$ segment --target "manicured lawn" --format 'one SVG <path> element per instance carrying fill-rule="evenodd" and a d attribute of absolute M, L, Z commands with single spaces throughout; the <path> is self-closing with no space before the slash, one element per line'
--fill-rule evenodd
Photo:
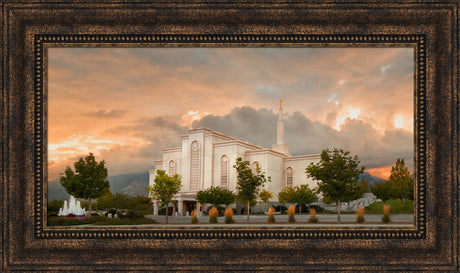
<path fill-rule="evenodd" d="M 75 218 L 59 217 L 48 217 L 48 226 L 63 226 L 86 225 L 91 224 L 94 225 L 135 225 L 150 224 L 154 224 L 158 223 L 157 221 L 143 217 L 135 218 L 110 218 L 103 216 L 94 216 L 90 218 L 81 219 L 81 220 Z"/>
<path fill-rule="evenodd" d="M 413 214 L 414 212 L 414 201 L 404 201 L 404 206 L 402 201 L 398 199 L 390 201 L 392 200 L 390 200 L 385 203 L 388 204 L 392 204 L 390 208 L 390 214 Z M 383 214 L 383 202 L 381 201 L 382 202 L 377 202 L 372 204 L 365 208 L 365 213 L 368 214 Z"/>

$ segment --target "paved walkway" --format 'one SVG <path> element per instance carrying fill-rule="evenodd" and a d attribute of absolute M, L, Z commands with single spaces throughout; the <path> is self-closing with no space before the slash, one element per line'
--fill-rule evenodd
<path fill-rule="evenodd" d="M 392 224 L 413 225 L 414 223 L 414 216 L 411 214 L 392 214 L 390 216 Z M 333 224 L 337 225 L 337 214 L 317 214 L 318 224 Z M 169 224 L 190 224 L 191 220 L 191 216 L 169 216 L 168 219 Z M 382 214 L 367 214 L 364 216 L 366 224 L 382 225 Z M 268 215 L 250 215 L 249 223 L 258 224 L 262 224 L 267 223 Z M 341 220 L 342 224 L 356 224 L 356 214 L 341 214 Z M 247 219 L 247 215 L 234 215 L 233 218 L 236 224 L 248 224 Z M 295 217 L 297 223 L 307 223 L 310 216 L 309 214 L 296 214 Z M 288 215 L 275 215 L 275 220 L 277 224 L 288 223 Z M 165 223 L 165 216 L 159 216 L 147 215 L 146 217 L 153 219 L 161 223 Z M 204 224 L 209 223 L 209 217 L 206 215 L 198 218 L 199 223 L 203 223 Z M 226 217 L 222 216 L 218 218 L 218 223 L 224 223 Z"/>

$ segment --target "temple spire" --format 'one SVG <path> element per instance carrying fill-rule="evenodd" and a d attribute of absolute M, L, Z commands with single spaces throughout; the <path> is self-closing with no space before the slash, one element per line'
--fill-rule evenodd
<path fill-rule="evenodd" d="M 288 145 L 284 144 L 284 126 L 283 111 L 282 104 L 283 100 L 279 100 L 279 118 L 277 122 L 277 143 L 272 146 L 272 149 L 278 152 L 280 152 L 284 154 L 289 155 L 289 152 Z"/>
<path fill-rule="evenodd" d="M 279 104 L 280 102 L 279 113 L 279 120 L 283 120 L 282 113 L 282 100 L 280 100 Z"/>
<path fill-rule="evenodd" d="M 284 122 L 282 114 L 283 109 L 282 108 L 282 100 L 280 100 L 279 117 L 278 121 L 277 122 L 277 144 L 284 144 Z"/>

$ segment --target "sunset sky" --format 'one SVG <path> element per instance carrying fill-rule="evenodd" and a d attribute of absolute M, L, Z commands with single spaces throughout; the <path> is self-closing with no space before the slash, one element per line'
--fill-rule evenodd
<path fill-rule="evenodd" d="M 414 64 L 413 48 L 50 48 L 48 54 L 48 180 L 53 180 L 77 159 L 92 152 L 98 160 L 105 159 L 110 175 L 145 172 L 154 166 L 153 161 L 161 158 L 161 149 L 180 146 L 180 137 L 191 128 L 207 127 L 237 138 L 269 148 L 276 142 L 276 124 L 279 102 L 282 98 L 285 117 L 285 138 L 292 155 L 319 154 L 322 149 L 335 147 L 345 149 L 358 156 L 368 172 L 385 179 L 397 158 L 404 158 L 408 167 L 413 168 L 413 99 Z"/>

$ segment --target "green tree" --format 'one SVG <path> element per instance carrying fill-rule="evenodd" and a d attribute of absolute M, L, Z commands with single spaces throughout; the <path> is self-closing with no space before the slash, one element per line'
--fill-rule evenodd
<path fill-rule="evenodd" d="M 303 205 L 309 204 L 318 200 L 317 196 L 314 190 L 310 189 L 308 185 L 305 184 L 303 185 L 292 187 L 287 187 L 278 193 L 278 196 L 279 202 L 284 203 L 297 203 L 299 206 L 299 213 L 301 213 L 302 209 L 301 209 Z"/>
<path fill-rule="evenodd" d="M 285 187 L 283 190 L 278 193 L 278 199 L 280 203 L 295 203 L 295 196 L 296 192 L 294 188 L 292 187 Z"/>
<path fill-rule="evenodd" d="M 97 209 L 102 210 L 116 210 L 123 209 L 136 212 L 141 215 L 144 215 L 151 212 L 151 199 L 147 196 L 140 196 L 132 197 L 124 193 L 118 193 L 112 194 L 109 189 L 104 195 L 97 199 L 96 205 Z"/>
<path fill-rule="evenodd" d="M 238 191 L 237 196 L 240 201 L 247 204 L 247 220 L 249 223 L 250 209 L 250 205 L 251 201 L 255 201 L 260 188 L 266 182 L 271 180 L 270 177 L 265 177 L 265 174 L 261 170 L 259 165 L 257 164 L 256 168 L 253 172 L 249 166 L 249 161 L 243 161 L 241 157 L 238 157 L 234 166 L 232 166 L 236 169 L 238 182 L 236 187 Z"/>
<path fill-rule="evenodd" d="M 406 200 L 414 200 L 414 180 L 407 167 L 405 164 L 404 159 L 400 159 L 398 158 L 394 166 L 392 166 L 391 173 L 388 181 L 390 182 L 395 189 L 395 198 L 401 199 L 403 202 L 403 207 Z"/>
<path fill-rule="evenodd" d="M 225 188 L 219 186 L 213 187 L 215 186 L 211 186 L 211 187 L 205 190 L 202 190 L 198 192 L 196 196 L 196 200 L 200 203 L 207 203 L 211 204 L 215 207 L 217 208 L 219 204 L 222 204 L 227 206 L 235 202 L 235 198 L 236 198 L 235 194 L 231 191 Z"/>
<path fill-rule="evenodd" d="M 77 198 L 89 199 L 89 215 L 91 215 L 91 200 L 101 197 L 105 192 L 106 189 L 110 187 L 109 181 L 107 180 L 108 172 L 104 160 L 103 160 L 98 163 L 95 159 L 94 155 L 91 153 L 84 158 L 80 158 L 77 162 L 74 163 L 75 173 L 68 165 L 65 171 L 64 176 L 60 178 L 60 184 L 64 187 L 68 194 L 72 195 Z"/>
<path fill-rule="evenodd" d="M 112 202 L 114 205 L 113 209 L 129 209 L 131 208 L 133 204 L 132 199 L 128 194 L 124 193 L 115 193 L 112 198 Z"/>
<path fill-rule="evenodd" d="M 164 170 L 157 170 L 157 173 L 155 177 L 153 185 L 147 186 L 146 191 L 150 193 L 153 198 L 161 201 L 162 206 L 166 206 L 166 214 L 165 223 L 168 224 L 168 208 L 169 204 L 172 200 L 173 196 L 180 190 L 181 186 L 181 179 L 180 175 L 176 174 L 170 177 Z"/>
<path fill-rule="evenodd" d="M 360 183 L 361 191 L 363 194 L 366 193 L 370 192 L 370 188 L 369 181 L 367 179 L 363 178 L 362 179 Z"/>
<path fill-rule="evenodd" d="M 381 181 L 383 182 L 378 182 L 373 186 L 371 187 L 371 191 L 377 198 L 381 199 L 384 203 L 389 200 L 394 198 L 394 189 L 392 185 L 389 181 Z"/>
<path fill-rule="evenodd" d="M 107 189 L 103 195 L 96 200 L 96 209 L 101 210 L 109 210 L 115 208 L 115 204 L 113 202 L 113 195 L 109 188 Z"/>
<path fill-rule="evenodd" d="M 358 176 L 364 172 L 364 166 L 359 167 L 360 162 L 357 156 L 350 156 L 350 152 L 336 149 L 332 150 L 324 149 L 321 154 L 320 162 L 316 163 L 311 163 L 306 169 L 306 173 L 308 177 L 311 177 L 318 182 L 318 191 L 322 193 L 326 202 L 336 202 L 337 204 L 338 215 L 337 220 L 340 225 L 341 219 L 340 215 L 341 209 L 341 202 L 347 202 L 358 198 L 362 195 Z"/>
<path fill-rule="evenodd" d="M 274 197 L 273 193 L 265 189 L 261 189 L 263 190 L 259 193 L 259 196 L 264 203 L 265 208 L 265 212 L 267 209 L 267 204 L 268 200 Z"/>

